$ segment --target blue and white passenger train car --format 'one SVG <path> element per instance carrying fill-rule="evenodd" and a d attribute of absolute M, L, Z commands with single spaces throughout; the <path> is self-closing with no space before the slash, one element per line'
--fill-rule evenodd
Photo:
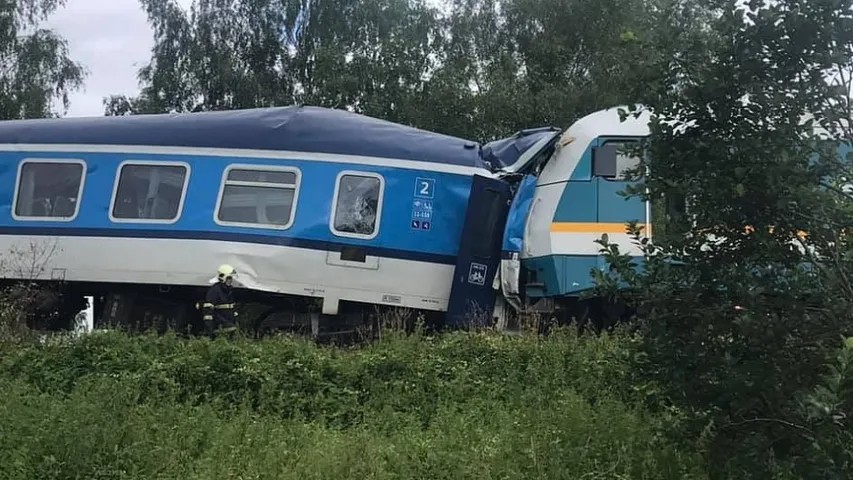
<path fill-rule="evenodd" d="M 625 187 L 619 173 L 625 160 L 617 156 L 611 144 L 648 135 L 646 119 L 620 122 L 615 108 L 582 118 L 565 132 L 552 128 L 533 129 L 484 145 L 342 111 L 308 106 L 167 115 L 0 121 L 0 253 L 41 244 L 52 253 L 36 271 L 23 272 L 20 253 L 7 257 L 5 278 L 35 277 L 63 281 L 75 299 L 81 295 L 170 298 L 185 306 L 197 300 L 220 263 L 234 265 L 247 294 L 305 313 L 300 299 L 318 299 L 327 318 L 362 312 L 365 306 L 409 307 L 446 316 L 449 323 L 461 323 L 473 306 L 486 315 L 503 299 L 520 311 L 542 300 L 565 300 L 590 287 L 589 269 L 603 265 L 594 240 L 604 233 L 627 240 L 624 224 L 631 220 L 650 221 L 648 207 L 636 199 L 626 201 L 616 193 Z"/>

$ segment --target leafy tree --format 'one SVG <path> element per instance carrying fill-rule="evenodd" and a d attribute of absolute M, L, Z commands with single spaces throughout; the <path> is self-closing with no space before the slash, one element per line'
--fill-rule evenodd
<path fill-rule="evenodd" d="M 459 79 L 455 90 L 445 89 L 435 94 L 429 103 L 440 120 L 428 123 L 427 129 L 452 122 L 457 126 L 460 109 L 465 123 L 452 132 L 466 137 L 487 140 L 506 135 L 514 130 L 544 125 L 568 126 L 578 118 L 594 111 L 635 100 L 640 91 L 666 78 L 668 71 L 658 68 L 659 59 L 671 59 L 686 40 L 701 36 L 707 12 L 702 2 L 675 0 L 608 0 L 597 2 L 582 0 L 451 0 L 440 66 L 432 81 L 437 83 L 447 78 Z M 462 106 L 454 111 L 452 105 Z"/>
<path fill-rule="evenodd" d="M 67 42 L 54 32 L 39 26 L 49 15 L 64 4 L 64 0 L 8 0 L 0 3 L 0 119 L 39 118 L 65 112 L 69 104 L 68 95 L 82 85 L 85 75 L 84 67 L 69 58 Z M 55 112 L 54 107 L 57 99 L 62 107 L 61 112 Z"/>
<path fill-rule="evenodd" d="M 669 225 L 667 235 L 644 238 L 635 232 L 645 254 L 637 263 L 603 238 L 601 242 L 616 273 L 595 273 L 601 293 L 613 293 L 622 281 L 624 296 L 637 307 L 644 337 L 635 365 L 640 378 L 662 390 L 650 400 L 684 414 L 689 436 L 704 449 L 711 478 L 849 478 L 853 465 L 849 355 L 836 360 L 839 336 L 853 334 L 853 246 L 845 231 L 853 222 L 853 201 L 841 186 L 850 180 L 849 143 L 851 54 L 853 50 L 853 3 L 846 0 L 820 1 L 782 0 L 772 3 L 714 2 L 716 13 L 702 42 L 686 44 L 675 60 L 658 64 L 669 71 L 671 80 L 648 89 L 639 99 L 652 114 L 652 136 L 637 149 L 645 155 L 637 172 L 646 172 L 638 187 L 627 192 L 654 201 L 681 199 L 681 223 Z"/>
<path fill-rule="evenodd" d="M 186 13 L 173 0 L 141 0 L 155 32 L 155 46 L 151 63 L 139 72 L 143 88 L 139 99 L 115 97 L 106 100 L 108 114 L 132 112 L 217 110 L 300 103 L 356 110 L 392 120 L 403 118 L 414 104 L 410 92 L 417 91 L 431 65 L 432 42 L 437 38 L 435 10 L 413 1 L 391 0 L 312 2 L 297 0 L 286 2 L 263 0 L 197 0 Z"/>
<path fill-rule="evenodd" d="M 141 95 L 135 99 L 113 97 L 105 100 L 107 114 L 166 111 L 188 111 L 301 103 L 346 109 L 430 130 L 480 140 L 494 139 L 519 129 L 548 124 L 565 125 L 594 110 L 633 99 L 649 82 L 637 81 L 639 72 L 654 76 L 650 59 L 671 57 L 677 44 L 650 40 L 651 33 L 701 30 L 701 16 L 673 14 L 702 9 L 699 3 L 674 0 L 450 0 L 444 13 L 420 0 L 336 0 L 332 2 L 249 0 L 197 0 L 186 13 L 171 0 L 141 0 L 155 32 L 156 43 L 151 63 L 140 71 Z"/>

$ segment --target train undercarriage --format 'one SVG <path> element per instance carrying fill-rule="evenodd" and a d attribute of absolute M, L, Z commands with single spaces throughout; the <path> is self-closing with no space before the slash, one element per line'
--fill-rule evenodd
<path fill-rule="evenodd" d="M 162 334 L 171 330 L 182 336 L 200 336 L 208 333 L 196 304 L 204 300 L 206 287 L 186 286 L 108 284 L 47 281 L 18 282 L 6 280 L 0 283 L 4 305 L 16 310 L 10 314 L 19 316 L 32 329 L 43 331 L 58 331 L 74 329 L 80 312 L 87 309 L 91 298 L 93 314 L 93 329 L 118 329 L 133 333 L 152 331 Z M 383 327 L 413 332 L 419 325 L 427 331 L 435 331 L 443 326 L 443 313 L 341 301 L 338 315 L 322 314 L 322 299 L 272 294 L 240 288 L 235 293 L 238 309 L 237 322 L 243 334 L 257 338 L 283 333 L 313 338 L 319 342 L 349 343 L 376 338 Z"/>
<path fill-rule="evenodd" d="M 12 313 L 24 319 L 30 328 L 43 331 L 59 331 L 73 329 L 81 311 L 88 308 L 89 298 L 92 302 L 93 329 L 119 329 L 132 333 L 173 331 L 183 336 L 198 336 L 207 334 L 197 303 L 203 300 L 207 288 L 195 286 L 104 284 L 48 281 L 15 282 L 6 280 L 0 286 L 4 295 L 3 304 L 18 309 Z M 431 333 L 445 329 L 443 312 L 409 309 L 342 301 L 338 315 L 322 314 L 321 299 L 279 295 L 239 288 L 235 294 L 238 304 L 238 324 L 243 334 L 256 338 L 282 333 L 311 338 L 322 343 L 356 343 L 378 338 L 384 329 L 411 332 L 419 328 Z M 511 332 L 525 330 L 546 334 L 556 326 L 575 324 L 581 329 L 604 330 L 628 319 L 634 313 L 624 304 L 597 298 L 584 299 L 570 298 L 556 300 L 545 298 L 534 303 L 520 313 L 500 300 L 494 313 L 493 322 L 482 327 Z"/>

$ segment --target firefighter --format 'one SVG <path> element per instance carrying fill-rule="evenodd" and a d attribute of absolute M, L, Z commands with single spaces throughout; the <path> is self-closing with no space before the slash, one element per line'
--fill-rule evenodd
<path fill-rule="evenodd" d="M 232 266 L 225 264 L 219 267 L 215 283 L 207 290 L 205 301 L 201 306 L 206 332 L 216 334 L 230 333 L 237 330 L 236 323 L 237 314 L 233 298 L 232 283 L 237 274 Z"/>

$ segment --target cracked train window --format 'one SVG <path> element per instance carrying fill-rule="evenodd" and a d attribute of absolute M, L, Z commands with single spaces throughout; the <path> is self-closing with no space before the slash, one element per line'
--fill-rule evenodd
<path fill-rule="evenodd" d="M 337 235 L 359 238 L 374 238 L 377 234 L 382 201 L 383 181 L 379 175 L 366 174 L 346 174 L 339 177 L 331 231 Z"/>
<path fill-rule="evenodd" d="M 18 219 L 31 219 L 69 221 L 74 219 L 79 211 L 80 197 L 82 193 L 86 167 L 84 162 L 77 160 L 60 161 L 56 160 L 25 160 L 20 167 L 14 208 L 14 216 Z"/>

